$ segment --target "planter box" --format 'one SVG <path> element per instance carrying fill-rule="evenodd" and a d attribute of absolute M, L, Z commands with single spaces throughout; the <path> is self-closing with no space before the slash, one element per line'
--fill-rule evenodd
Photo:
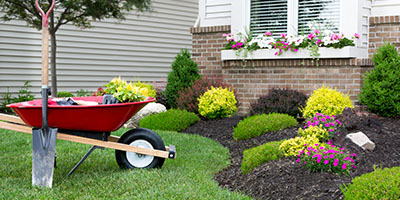
<path fill-rule="evenodd" d="M 249 55 L 245 59 L 243 56 L 243 52 L 241 52 L 241 56 L 236 56 L 236 50 L 221 50 L 221 61 L 228 60 L 239 60 L 244 59 L 248 60 L 261 59 L 306 59 L 310 58 L 310 51 L 305 49 L 301 49 L 296 52 L 286 51 L 288 52 L 283 52 L 281 56 L 273 55 L 278 51 L 275 49 L 260 49 L 247 54 Z M 319 58 L 368 58 L 368 48 L 353 47 L 349 46 L 341 49 L 330 48 L 322 47 L 318 50 L 320 55 Z"/>

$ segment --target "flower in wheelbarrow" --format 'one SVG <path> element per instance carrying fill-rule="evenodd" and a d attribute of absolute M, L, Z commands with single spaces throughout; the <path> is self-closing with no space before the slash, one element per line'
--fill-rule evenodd
<path fill-rule="evenodd" d="M 149 90 L 146 88 L 141 88 L 139 92 L 142 96 L 147 96 L 145 97 L 149 96 L 148 93 L 149 95 Z"/>

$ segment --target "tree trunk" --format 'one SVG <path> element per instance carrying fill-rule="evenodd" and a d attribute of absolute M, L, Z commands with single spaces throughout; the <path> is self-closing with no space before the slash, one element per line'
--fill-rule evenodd
<path fill-rule="evenodd" d="M 56 40 L 56 35 L 54 27 L 54 15 L 52 12 L 50 19 L 50 28 L 51 46 L 51 87 L 52 97 L 57 97 L 57 83 L 56 66 L 56 47 L 57 49 Z"/>

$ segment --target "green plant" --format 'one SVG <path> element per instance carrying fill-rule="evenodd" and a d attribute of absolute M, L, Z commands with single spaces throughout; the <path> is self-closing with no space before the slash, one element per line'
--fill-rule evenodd
<path fill-rule="evenodd" d="M 319 141 L 317 138 L 313 137 L 296 137 L 284 141 L 280 146 L 279 149 L 283 152 L 286 157 L 293 157 L 299 155 L 299 153 L 305 149 L 306 149 L 307 145 L 311 145 L 319 143 Z"/>
<path fill-rule="evenodd" d="M 57 97 L 74 97 L 74 95 L 70 92 L 64 91 L 60 91 L 57 93 Z"/>
<path fill-rule="evenodd" d="M 241 164 L 241 168 L 244 175 L 251 171 L 258 166 L 264 163 L 278 159 L 282 158 L 284 156 L 282 151 L 278 149 L 280 148 L 279 147 L 283 141 L 273 141 L 264 144 L 260 146 L 245 150 L 243 153 L 243 160 Z"/>
<path fill-rule="evenodd" d="M 152 84 L 139 81 L 135 82 L 132 82 L 132 86 L 134 87 L 138 87 L 140 90 L 144 90 L 142 88 L 148 89 L 146 90 L 148 91 L 146 96 L 152 97 L 156 97 L 156 91 Z"/>
<path fill-rule="evenodd" d="M 238 124 L 234 129 L 233 138 L 236 140 L 242 140 L 252 138 L 269 132 L 281 130 L 289 127 L 296 126 L 298 123 L 296 119 L 292 116 L 285 114 L 271 113 L 267 115 L 265 114 L 256 115 L 246 118 L 238 123 Z"/>
<path fill-rule="evenodd" d="M 400 167 L 396 167 L 388 168 L 383 169 L 374 167 L 374 171 L 370 173 L 364 174 L 360 176 L 353 179 L 351 184 L 344 185 L 340 187 L 343 193 L 344 199 L 349 200 L 383 200 L 381 199 L 391 200 L 400 199 Z"/>
<path fill-rule="evenodd" d="M 394 45 L 387 44 L 378 49 L 378 53 L 374 55 L 373 60 L 375 66 L 372 70 L 368 72 L 363 76 L 364 84 L 360 92 L 359 99 L 361 104 L 367 105 L 367 109 L 371 112 L 376 113 L 383 116 L 399 116 L 400 114 L 400 67 L 400 59 L 399 54 L 397 50 Z"/>
<path fill-rule="evenodd" d="M 301 113 L 299 109 L 300 106 L 304 106 L 307 99 L 306 95 L 300 92 L 294 90 L 282 89 L 271 89 L 267 95 L 260 97 L 257 101 L 250 103 L 250 115 L 265 113 L 265 114 L 272 113 L 283 113 L 288 114 L 294 117 L 300 116 Z"/>
<path fill-rule="evenodd" d="M 318 127 L 323 129 L 326 130 L 329 135 L 328 134 L 328 138 L 332 138 L 337 132 L 337 129 L 341 126 L 341 122 L 338 120 L 336 120 L 334 115 L 326 115 L 318 113 L 315 114 L 317 115 L 307 120 L 306 121 L 306 125 L 305 123 L 304 129 L 311 127 Z M 323 141 L 325 140 L 320 140 Z"/>
<path fill-rule="evenodd" d="M 306 107 L 300 109 L 300 110 L 305 118 L 313 117 L 317 113 L 321 113 L 327 115 L 335 115 L 342 114 L 343 110 L 347 107 L 354 108 L 353 104 L 348 95 L 343 94 L 335 89 L 331 89 L 331 88 L 326 86 L 322 86 L 322 87 L 318 89 L 313 91 L 313 93 L 307 101 L 306 103 Z"/>
<path fill-rule="evenodd" d="M 197 64 L 191 59 L 191 55 L 189 51 L 185 49 L 186 50 L 181 50 L 175 58 L 174 62 L 172 64 L 172 71 L 168 73 L 168 77 L 165 92 L 169 105 L 173 108 L 177 108 L 176 102 L 176 98 L 178 98 L 178 92 L 186 87 L 190 87 L 192 83 L 196 80 L 201 78 L 198 71 Z"/>
<path fill-rule="evenodd" d="M 92 96 L 103 96 L 105 93 L 103 88 L 101 87 L 99 87 L 96 92 L 93 93 Z"/>
<path fill-rule="evenodd" d="M 81 89 L 77 91 L 76 92 L 76 96 L 79 97 L 86 97 L 91 95 L 91 92 L 88 90 Z"/>
<path fill-rule="evenodd" d="M 356 168 L 354 164 L 356 162 L 352 159 L 356 157 L 356 154 L 349 155 L 343 151 L 345 148 L 339 148 L 333 145 L 328 142 L 327 144 L 321 144 L 317 143 L 313 144 L 307 144 L 307 151 L 303 150 L 298 154 L 298 159 L 295 161 L 305 165 L 305 167 L 312 172 L 329 172 L 341 174 L 345 174 L 349 175 L 350 168 Z"/>
<path fill-rule="evenodd" d="M 303 130 L 304 129 L 299 128 L 298 131 L 298 135 L 302 137 L 314 137 L 318 139 L 320 141 L 325 141 L 329 139 L 330 138 L 330 134 L 329 133 L 326 129 L 322 128 L 322 124 L 320 128 L 320 126 L 311 126 Z"/>
<path fill-rule="evenodd" d="M 228 117 L 237 112 L 236 101 L 235 97 L 234 92 L 227 88 L 223 88 L 221 87 L 217 88 L 211 87 L 212 88 L 199 97 L 199 114 L 207 118 L 212 119 L 218 119 Z"/>
<path fill-rule="evenodd" d="M 146 88 L 142 88 L 136 87 L 132 85 L 132 82 L 128 84 L 125 80 L 123 80 L 119 77 L 120 78 L 115 78 L 105 85 L 107 87 L 105 91 L 103 92 L 110 94 L 111 94 L 121 102 L 132 102 L 143 101 L 148 96 L 149 92 L 150 91 Z"/>
<path fill-rule="evenodd" d="M 182 110 L 175 109 L 171 109 L 164 112 L 158 113 L 147 116 L 143 118 L 140 122 L 140 127 L 155 130 L 181 131 L 182 130 L 187 128 L 191 125 L 199 121 L 200 120 L 198 116 L 196 114 L 192 113 Z"/>
<path fill-rule="evenodd" d="M 7 88 L 7 92 L 3 93 L 1 96 L 1 100 L 2 100 L 0 109 L 1 111 L 2 112 L 7 113 L 11 113 L 13 109 L 6 107 L 6 105 L 11 104 L 12 104 L 14 99 L 11 92 L 10 93 L 9 88 Z"/>
<path fill-rule="evenodd" d="M 34 97 L 29 89 L 31 86 L 29 81 L 25 81 L 24 85 L 22 86 L 18 92 L 17 97 L 13 97 L 12 93 L 9 90 L 9 88 L 7 88 L 7 92 L 3 94 L 2 95 L 2 101 L 0 109 L 1 111 L 8 113 L 13 111 L 11 109 L 6 107 L 7 104 L 17 103 L 20 102 L 29 101 L 34 99 Z"/>

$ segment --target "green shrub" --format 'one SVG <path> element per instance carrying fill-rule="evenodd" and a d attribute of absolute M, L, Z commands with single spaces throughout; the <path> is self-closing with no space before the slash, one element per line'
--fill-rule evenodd
<path fill-rule="evenodd" d="M 76 97 L 70 92 L 64 91 L 60 91 L 57 93 L 57 97 Z"/>
<path fill-rule="evenodd" d="M 132 82 L 132 86 L 134 87 L 138 87 L 140 89 L 138 90 L 143 90 L 144 87 L 147 91 L 148 91 L 146 96 L 151 97 L 156 97 L 156 91 L 152 84 L 139 81 L 135 82 Z"/>
<path fill-rule="evenodd" d="M 228 117 L 237 112 L 236 101 L 235 97 L 234 92 L 225 88 L 221 88 L 223 87 L 218 88 L 210 87 L 212 88 L 199 97 L 199 114 L 207 118 L 212 119 L 218 119 Z"/>
<path fill-rule="evenodd" d="M 310 126 L 307 128 L 303 130 L 304 129 L 299 128 L 298 133 L 299 136 L 304 137 L 314 137 L 318 139 L 320 141 L 325 141 L 329 139 L 330 138 L 330 134 L 329 133 L 326 129 L 322 128 L 322 125 L 318 126 Z"/>
<path fill-rule="evenodd" d="M 244 175 L 251 171 L 258 166 L 264 163 L 278 159 L 282 158 L 283 157 L 283 153 L 280 149 L 279 151 L 279 146 L 281 145 L 282 141 L 272 141 L 274 142 L 269 142 L 264 144 L 260 146 L 245 150 L 243 153 L 243 160 L 241 164 L 241 168 Z"/>
<path fill-rule="evenodd" d="M 400 167 L 394 167 L 392 168 L 384 168 L 386 169 L 375 168 L 375 171 L 370 173 L 364 174 L 360 176 L 353 179 L 351 184 L 342 186 L 340 187 L 346 200 L 379 200 L 383 199 L 392 200 L 396 200 L 400 199 Z"/>
<path fill-rule="evenodd" d="M 191 86 L 192 82 L 200 78 L 198 71 L 197 65 L 191 58 L 190 52 L 187 50 L 183 50 L 175 57 L 175 61 L 172 64 L 172 71 L 168 73 L 168 77 L 165 92 L 169 105 L 173 108 L 177 108 L 176 101 L 177 96 L 178 98 L 178 92 L 183 89 Z"/>
<path fill-rule="evenodd" d="M 192 113 L 183 110 L 173 109 L 167 110 L 169 111 L 154 114 L 144 117 L 140 122 L 140 127 L 155 130 L 178 131 L 180 131 L 187 128 L 191 125 L 199 121 L 200 120 L 198 116 L 196 114 Z"/>
<path fill-rule="evenodd" d="M 268 132 L 281 130 L 290 127 L 297 125 L 297 120 L 292 116 L 285 114 L 271 113 L 267 115 L 265 114 L 251 116 L 246 118 L 238 123 L 238 124 L 234 129 L 233 138 L 236 140 L 242 140 L 252 138 L 264 134 Z"/>
<path fill-rule="evenodd" d="M 335 115 L 342 114 L 343 110 L 347 107 L 354 108 L 353 104 L 348 95 L 343 94 L 335 89 L 332 89 L 326 86 L 322 86 L 322 87 L 318 89 L 313 91 L 313 93 L 306 103 L 306 107 L 300 109 L 300 110 L 305 118 L 313 117 L 317 113 L 321 113 L 327 115 Z"/>
<path fill-rule="evenodd" d="M 296 137 L 284 141 L 280 146 L 279 149 L 280 150 L 283 152 L 286 157 L 291 157 L 299 155 L 300 151 L 303 151 L 307 146 L 307 145 L 320 143 L 318 139 L 314 137 Z"/>
<path fill-rule="evenodd" d="M 15 103 L 33 100 L 34 98 L 34 97 L 29 89 L 31 86 L 29 81 L 25 81 L 24 86 L 22 86 L 18 92 L 17 97 L 13 97 L 12 93 L 9 90 L 9 88 L 7 88 L 7 92 L 1 95 L 1 99 L 2 101 L 0 105 L 0 111 L 4 112 L 5 113 L 11 113 L 12 111 L 12 109 L 11 108 L 7 108 L 6 105 L 10 104 Z"/>
<path fill-rule="evenodd" d="M 394 46 L 389 44 L 387 44 L 378 49 L 378 53 L 374 55 L 373 60 L 375 67 L 371 71 L 367 72 L 363 77 L 364 81 L 364 85 L 361 89 L 359 97 L 360 103 L 367 105 L 367 109 L 371 112 L 376 113 L 383 116 L 399 116 L 400 114 L 400 60 L 398 52 Z"/>
<path fill-rule="evenodd" d="M 91 95 L 92 93 L 88 90 L 81 89 L 77 91 L 76 92 L 76 96 L 79 97 L 86 97 Z"/>
<path fill-rule="evenodd" d="M 273 89 L 266 95 L 261 97 L 256 101 L 251 103 L 250 108 L 250 115 L 253 115 L 265 113 L 265 114 L 272 113 L 281 113 L 288 114 L 294 117 L 300 116 L 301 114 L 299 107 L 304 107 L 307 99 L 306 95 L 300 92 L 294 90 L 280 89 Z"/>

